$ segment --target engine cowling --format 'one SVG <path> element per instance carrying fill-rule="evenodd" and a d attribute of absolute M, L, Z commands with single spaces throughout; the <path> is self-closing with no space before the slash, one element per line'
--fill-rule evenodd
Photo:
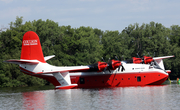
<path fill-rule="evenodd" d="M 147 64 L 151 63 L 153 60 L 153 58 L 151 57 L 143 56 L 144 60 L 144 63 Z"/>
<path fill-rule="evenodd" d="M 132 57 L 133 63 L 137 64 L 142 63 L 142 59 L 140 58 Z"/>
<path fill-rule="evenodd" d="M 115 70 L 117 68 L 121 65 L 121 62 L 118 60 L 111 60 L 109 63 L 108 61 L 109 67 L 111 70 Z"/>
<path fill-rule="evenodd" d="M 98 61 L 97 63 L 89 65 L 90 69 L 90 71 L 96 71 L 100 72 L 104 70 L 105 70 L 105 68 L 109 65 L 105 62 Z"/>

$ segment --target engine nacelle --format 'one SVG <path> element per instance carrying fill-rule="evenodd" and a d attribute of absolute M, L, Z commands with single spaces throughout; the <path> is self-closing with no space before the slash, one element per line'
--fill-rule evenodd
<path fill-rule="evenodd" d="M 90 69 L 90 71 L 96 71 L 100 72 L 104 70 L 105 70 L 105 68 L 109 65 L 105 62 L 98 61 L 97 63 L 89 65 Z"/>
<path fill-rule="evenodd" d="M 105 70 L 105 68 L 108 69 L 114 70 L 120 66 L 121 64 L 122 63 L 118 60 L 111 60 L 111 61 L 107 63 L 105 62 L 98 61 L 97 63 L 89 65 L 90 68 L 89 71 L 94 71 L 101 72 Z"/>
<path fill-rule="evenodd" d="M 109 63 L 108 61 L 109 67 L 111 70 L 115 70 L 117 68 L 121 65 L 121 62 L 118 60 L 111 60 Z"/>
<path fill-rule="evenodd" d="M 140 58 L 132 57 L 133 63 L 137 64 L 142 63 L 142 59 Z"/>
<path fill-rule="evenodd" d="M 151 63 L 153 60 L 153 58 L 151 57 L 143 56 L 144 60 L 144 63 L 147 64 Z"/>

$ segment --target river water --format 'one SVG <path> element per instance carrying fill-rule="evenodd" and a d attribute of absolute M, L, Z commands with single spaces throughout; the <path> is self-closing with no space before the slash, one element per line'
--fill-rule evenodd
<path fill-rule="evenodd" d="M 0 88 L 0 109 L 5 110 L 33 110 L 31 109 L 40 110 L 55 110 L 59 109 L 66 110 L 111 110 L 109 109 L 116 110 L 171 110 L 180 110 L 180 85 L 174 83 L 171 84 L 165 84 L 157 86 L 132 87 L 120 87 L 114 88 L 92 89 L 79 89 L 59 90 L 55 90 L 53 86 L 35 87 L 8 88 Z"/>

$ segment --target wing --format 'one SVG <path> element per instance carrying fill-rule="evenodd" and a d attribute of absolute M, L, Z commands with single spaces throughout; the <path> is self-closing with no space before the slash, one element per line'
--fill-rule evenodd
<path fill-rule="evenodd" d="M 170 56 L 166 56 L 160 57 L 155 57 L 152 59 L 156 60 L 159 60 L 169 58 L 174 57 L 174 55 Z"/>

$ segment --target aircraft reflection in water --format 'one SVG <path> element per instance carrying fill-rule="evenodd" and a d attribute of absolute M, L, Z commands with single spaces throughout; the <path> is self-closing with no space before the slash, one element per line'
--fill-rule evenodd
<path fill-rule="evenodd" d="M 41 110 L 46 109 L 44 107 L 46 106 L 44 105 L 46 100 L 45 99 L 45 93 L 41 92 L 24 92 L 23 94 L 22 92 L 23 100 L 23 108 L 26 108 L 28 110 L 36 109 Z"/>
<path fill-rule="evenodd" d="M 177 90 L 179 89 L 173 86 L 173 90 L 169 85 L 157 85 L 159 86 L 155 86 L 133 87 L 126 87 L 116 88 L 94 89 L 80 89 L 58 90 L 50 90 L 40 91 L 26 92 L 22 93 L 23 109 L 42 109 L 40 110 L 47 109 L 61 109 L 65 110 L 80 109 L 80 110 L 87 109 L 118 109 L 128 110 L 129 109 L 144 109 L 142 108 L 151 109 L 164 109 L 173 108 L 177 106 L 171 104 L 175 102 L 172 102 L 171 98 L 179 100 L 178 99 L 178 97 L 174 96 L 172 91 Z M 174 97 L 168 97 L 172 95 Z M 179 92 L 174 92 L 177 93 Z"/>
<path fill-rule="evenodd" d="M 108 62 L 104 62 L 98 61 L 97 63 L 88 65 L 86 66 L 75 66 L 61 67 L 53 66 L 47 63 L 46 61 L 54 57 L 54 55 L 44 57 L 43 54 L 41 47 L 40 41 L 38 36 L 35 32 L 31 31 L 29 31 L 24 34 L 22 44 L 21 56 L 20 60 L 10 60 L 4 61 L 10 63 L 18 64 L 22 72 L 26 74 L 45 79 L 46 80 L 50 82 L 58 89 L 84 88 L 94 88 L 111 87 L 134 86 L 155 85 L 159 85 L 163 83 L 168 77 L 170 72 L 172 71 L 168 70 L 165 70 L 163 62 L 163 60 L 161 59 L 173 57 L 175 56 L 153 57 L 155 58 L 144 56 L 143 59 L 134 57 L 130 60 L 125 61 L 113 60 L 112 60 Z"/>

